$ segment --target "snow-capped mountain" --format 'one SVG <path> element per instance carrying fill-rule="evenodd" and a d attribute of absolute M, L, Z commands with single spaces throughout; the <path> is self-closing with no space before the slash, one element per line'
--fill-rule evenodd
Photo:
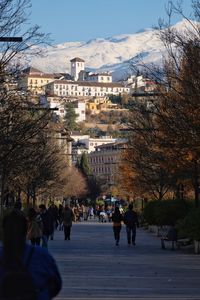
<path fill-rule="evenodd" d="M 85 69 L 93 71 L 109 71 L 113 72 L 113 79 L 116 80 L 124 78 L 131 72 L 130 63 L 131 62 L 137 65 L 138 61 L 138 58 L 142 56 L 144 63 L 160 63 L 164 49 L 163 45 L 159 39 L 156 30 L 150 29 L 146 29 L 133 34 L 126 34 L 118 35 L 103 39 L 104 38 L 98 38 L 83 42 L 68 42 L 48 47 L 45 50 L 46 56 L 39 58 L 33 58 L 31 62 L 32 66 L 39 69 L 44 72 L 65 72 L 70 73 L 70 60 L 75 57 L 79 57 L 85 60 Z M 185 27 L 185 22 L 184 20 L 173 26 L 179 30 Z"/>

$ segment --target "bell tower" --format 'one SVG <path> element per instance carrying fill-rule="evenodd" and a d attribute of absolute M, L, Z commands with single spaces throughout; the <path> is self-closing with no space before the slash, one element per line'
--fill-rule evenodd
<path fill-rule="evenodd" d="M 74 80 L 77 81 L 79 76 L 79 72 L 85 69 L 85 64 L 84 66 L 85 61 L 83 59 L 77 57 L 73 58 L 71 61 L 70 59 L 71 65 L 71 75 Z"/>

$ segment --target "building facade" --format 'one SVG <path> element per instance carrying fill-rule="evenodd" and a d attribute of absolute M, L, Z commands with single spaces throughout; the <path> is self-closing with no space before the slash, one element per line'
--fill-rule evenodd
<path fill-rule="evenodd" d="M 71 100 L 67 98 L 55 97 L 51 97 L 41 96 L 40 99 L 40 104 L 45 107 L 53 109 L 55 109 L 55 111 L 54 113 L 62 120 L 64 119 L 66 112 L 66 103 L 70 102 L 74 104 L 73 105 L 75 112 L 78 116 L 77 117 L 76 122 L 82 122 L 86 120 L 86 105 L 85 101 L 81 100 L 79 100 L 69 101 Z"/>
<path fill-rule="evenodd" d="M 115 143 L 111 143 L 98 146 L 95 149 L 95 151 L 88 154 L 88 159 L 89 165 L 93 175 L 98 179 L 103 180 L 106 185 L 109 186 L 114 185 L 116 182 L 116 176 L 118 173 L 119 164 L 120 164 L 123 151 L 125 148 L 125 142 L 113 142 Z"/>
<path fill-rule="evenodd" d="M 48 95 L 55 95 L 63 97 L 67 96 L 84 97 L 88 96 L 91 97 L 104 97 L 110 95 L 129 94 L 130 92 L 130 88 L 126 87 L 122 84 L 118 83 L 106 83 L 82 81 L 74 81 L 60 80 L 56 80 L 52 82 L 51 82 L 46 85 L 46 91 Z"/>

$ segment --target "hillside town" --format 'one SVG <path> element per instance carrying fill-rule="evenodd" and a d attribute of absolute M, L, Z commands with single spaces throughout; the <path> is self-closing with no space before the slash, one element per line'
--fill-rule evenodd
<path fill-rule="evenodd" d="M 120 162 L 120 156 L 125 146 L 127 139 L 123 133 L 124 125 L 121 121 L 123 115 L 128 117 L 128 109 L 119 102 L 117 103 L 112 101 L 113 97 L 117 98 L 131 99 L 134 93 L 143 92 L 147 93 L 156 91 L 156 83 L 142 76 L 129 76 L 126 81 L 117 82 L 113 82 L 111 72 L 103 73 L 94 73 L 85 71 L 85 61 L 77 56 L 70 60 L 71 66 L 71 73 L 56 73 L 48 74 L 32 67 L 24 68 L 17 81 L 17 88 L 22 92 L 28 93 L 33 96 L 34 102 L 47 109 L 52 109 L 55 122 L 60 124 L 60 132 L 57 133 L 61 139 L 66 141 L 65 154 L 67 155 L 68 165 L 76 166 L 77 162 L 81 157 L 83 153 L 87 154 L 89 167 L 93 175 L 99 182 L 103 182 L 103 187 L 104 193 L 111 193 L 110 188 L 115 185 L 115 174 L 117 173 Z M 70 130 L 65 128 L 65 120 L 69 103 L 71 104 L 76 115 L 77 129 L 79 126 L 79 131 Z M 109 115 L 116 114 L 116 120 L 113 125 Z M 98 117 L 102 114 L 107 115 L 106 120 L 102 120 Z M 113 138 L 112 134 L 116 135 Z"/>

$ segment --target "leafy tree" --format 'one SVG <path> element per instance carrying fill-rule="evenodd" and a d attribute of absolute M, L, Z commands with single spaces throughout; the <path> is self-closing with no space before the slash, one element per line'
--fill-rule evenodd
<path fill-rule="evenodd" d="M 84 176 L 88 177 L 90 174 L 90 170 L 88 161 L 87 154 L 84 152 L 81 156 L 79 164 L 79 169 L 83 174 Z"/>
<path fill-rule="evenodd" d="M 13 85 L 23 65 L 21 62 L 25 62 L 26 55 L 37 55 L 41 54 L 41 49 L 36 46 L 42 44 L 46 44 L 49 40 L 48 35 L 41 33 L 38 25 L 31 27 L 27 27 L 31 3 L 29 0 L 2 0 L 0 6 L 0 29 L 1 27 L 0 37 L 10 37 L 23 36 L 23 42 L 0 42 L 0 104 L 1 108 L 0 123 L 0 163 L 1 185 L 1 203 L 0 207 L 2 213 L 2 208 L 5 189 L 10 189 L 9 181 L 14 182 L 14 179 L 24 167 L 29 154 L 34 152 L 29 149 L 34 145 L 33 141 L 39 133 L 47 126 L 49 118 L 49 111 L 39 111 L 36 106 L 30 99 L 30 95 L 25 95 L 13 88 Z"/>
<path fill-rule="evenodd" d="M 78 114 L 76 114 L 73 104 L 74 103 L 68 102 L 65 106 L 66 112 L 65 117 L 65 121 L 66 125 L 69 130 L 73 130 L 77 129 L 77 125 L 76 121 L 78 116 Z"/>
<path fill-rule="evenodd" d="M 159 22 L 158 34 L 165 47 L 167 54 L 163 59 L 163 63 L 161 67 L 142 65 L 147 75 L 159 83 L 159 97 L 147 98 L 146 106 L 133 107 L 134 114 L 130 123 L 132 132 L 127 155 L 132 165 L 133 183 L 136 189 L 142 188 L 143 191 L 149 187 L 150 191 L 157 191 L 152 185 L 155 178 L 154 173 L 162 175 L 158 177 L 157 184 L 161 179 L 167 189 L 171 191 L 180 184 L 187 185 L 188 188 L 193 188 L 196 206 L 198 206 L 199 198 L 199 149 L 200 127 L 198 114 L 200 107 L 199 91 L 200 81 L 199 65 L 200 59 L 200 46 L 199 23 L 192 22 L 184 16 L 181 6 L 170 1 L 168 13 L 169 23 Z M 173 13 L 178 13 L 184 17 L 186 24 L 184 31 L 180 32 L 170 25 L 171 17 Z M 200 13 L 200 1 L 193 1 L 194 15 L 199 21 Z M 144 184 L 144 178 L 146 178 L 146 184 Z M 164 194 L 160 189 L 159 193 Z"/>

